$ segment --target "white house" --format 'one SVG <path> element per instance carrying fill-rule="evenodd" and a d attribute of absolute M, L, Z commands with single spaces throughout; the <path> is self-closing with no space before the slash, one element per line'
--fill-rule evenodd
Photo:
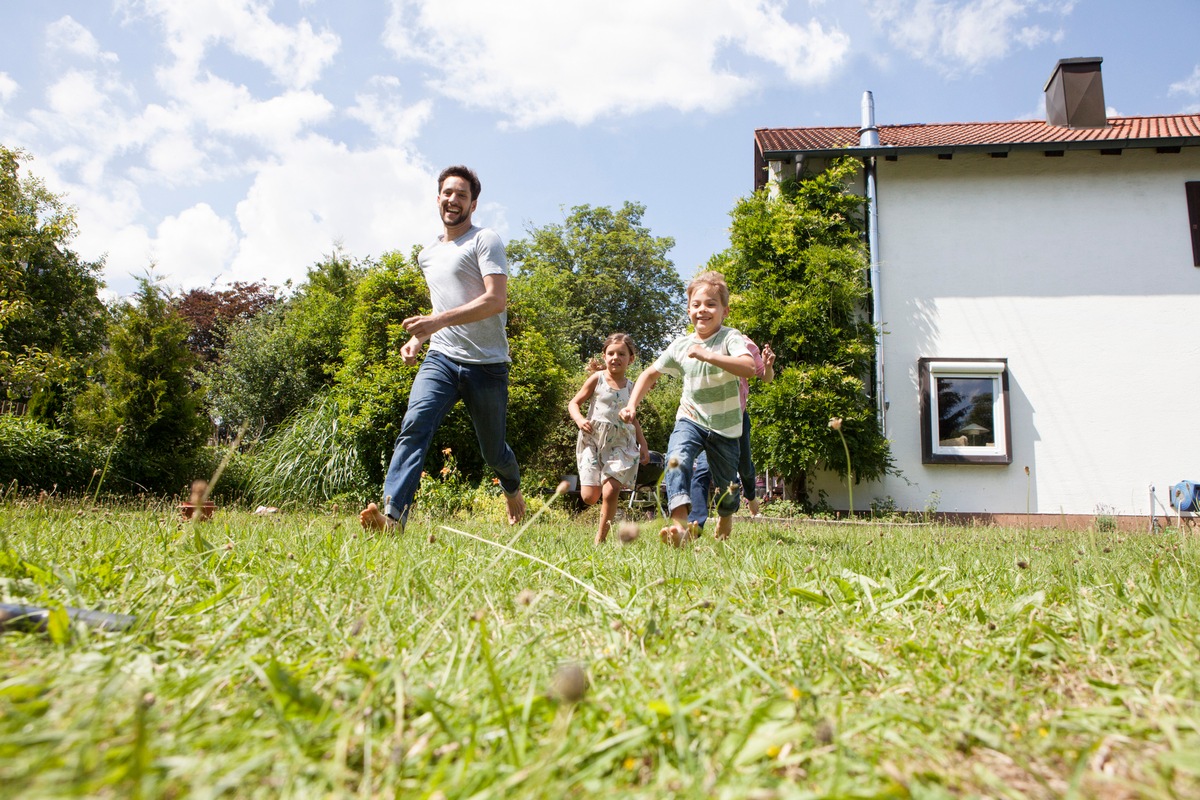
<path fill-rule="evenodd" d="M 855 506 L 890 497 L 898 508 L 970 515 L 1005 523 L 1081 525 L 1107 515 L 1127 527 L 1148 526 L 1151 515 L 1166 519 L 1172 486 L 1184 480 L 1200 481 L 1200 114 L 1106 119 L 1099 58 L 1060 60 L 1046 86 L 1047 121 L 874 126 L 869 94 L 865 96 L 862 127 L 765 129 L 755 131 L 757 187 L 817 168 L 846 154 L 863 161 L 861 189 L 871 198 L 873 316 L 882 328 L 874 386 L 886 435 L 901 474 L 855 487 Z M 826 490 L 834 507 L 847 508 L 845 482 L 830 472 L 815 476 L 809 486 Z"/>

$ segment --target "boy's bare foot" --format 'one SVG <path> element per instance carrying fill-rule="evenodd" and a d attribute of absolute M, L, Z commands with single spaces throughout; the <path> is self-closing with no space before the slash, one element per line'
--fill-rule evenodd
<path fill-rule="evenodd" d="M 733 525 L 733 516 L 720 516 L 717 527 L 714 535 L 717 540 L 727 540 L 731 533 Z"/>
<path fill-rule="evenodd" d="M 526 503 L 519 488 L 514 494 L 505 494 L 508 521 L 510 525 L 516 525 L 522 520 L 526 513 Z"/>
<path fill-rule="evenodd" d="M 687 528 L 677 523 L 673 523 L 660 529 L 660 538 L 662 542 L 677 548 L 683 547 L 690 538 Z"/>
<path fill-rule="evenodd" d="M 364 509 L 360 512 L 359 517 L 361 526 L 366 530 L 387 530 L 394 529 L 399 527 L 398 523 L 382 513 L 379 509 L 376 503 L 372 502 Z"/>

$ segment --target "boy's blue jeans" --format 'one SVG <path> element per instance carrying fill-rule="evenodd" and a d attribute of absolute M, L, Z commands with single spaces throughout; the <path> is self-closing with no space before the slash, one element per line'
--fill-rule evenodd
<path fill-rule="evenodd" d="M 487 464 L 497 473 L 502 488 L 509 495 L 520 489 L 520 473 L 516 458 L 506 441 L 506 424 L 509 363 L 473 364 L 457 362 L 436 351 L 428 351 L 413 382 L 405 415 L 384 482 L 384 514 L 403 525 L 418 488 L 426 455 L 435 432 L 455 403 L 461 398 L 472 421 L 481 453 Z"/>
<path fill-rule="evenodd" d="M 717 512 L 721 517 L 733 515 L 740 506 L 740 491 L 737 481 L 738 464 L 740 452 L 740 440 L 723 436 L 685 419 L 676 421 L 667 449 L 667 469 L 664 480 L 670 510 L 692 503 L 691 492 L 694 463 L 699 453 L 706 453 L 710 475 L 718 495 Z"/>
<path fill-rule="evenodd" d="M 694 462 L 691 493 L 692 503 L 688 520 L 697 524 L 702 528 L 707 521 L 712 484 L 706 457 L 702 453 Z M 756 500 L 756 473 L 750 448 L 751 424 L 748 412 L 743 411 L 743 431 L 740 443 L 738 474 L 743 496 L 750 501 Z"/>

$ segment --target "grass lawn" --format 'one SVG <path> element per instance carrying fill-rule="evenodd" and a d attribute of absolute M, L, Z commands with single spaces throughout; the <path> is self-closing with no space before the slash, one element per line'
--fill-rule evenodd
<path fill-rule="evenodd" d="M 413 520 L 406 534 L 365 536 L 348 514 L 259 516 L 220 509 L 210 524 L 181 524 L 174 509 L 92 509 L 9 501 L 0 507 L 0 602 L 96 608 L 138 617 L 125 633 L 92 630 L 53 614 L 46 633 L 9 632 L 0 637 L 0 797 L 578 797 L 595 796 L 920 798 L 963 797 L 1200 798 L 1200 552 L 1195 535 L 1056 532 L 985 528 L 854 526 L 739 522 L 728 544 L 706 537 L 680 551 L 663 545 L 649 522 L 634 543 L 593 546 L 594 518 L 571 519 L 553 508 L 518 532 L 487 519 Z"/>

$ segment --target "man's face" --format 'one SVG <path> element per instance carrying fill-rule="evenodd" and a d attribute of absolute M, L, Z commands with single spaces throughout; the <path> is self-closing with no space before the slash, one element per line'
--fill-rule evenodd
<path fill-rule="evenodd" d="M 475 200 L 471 196 L 470 184 L 463 178 L 451 175 L 443 181 L 438 198 L 439 212 L 444 225 L 448 227 L 454 227 L 469 223 L 476 204 Z"/>

